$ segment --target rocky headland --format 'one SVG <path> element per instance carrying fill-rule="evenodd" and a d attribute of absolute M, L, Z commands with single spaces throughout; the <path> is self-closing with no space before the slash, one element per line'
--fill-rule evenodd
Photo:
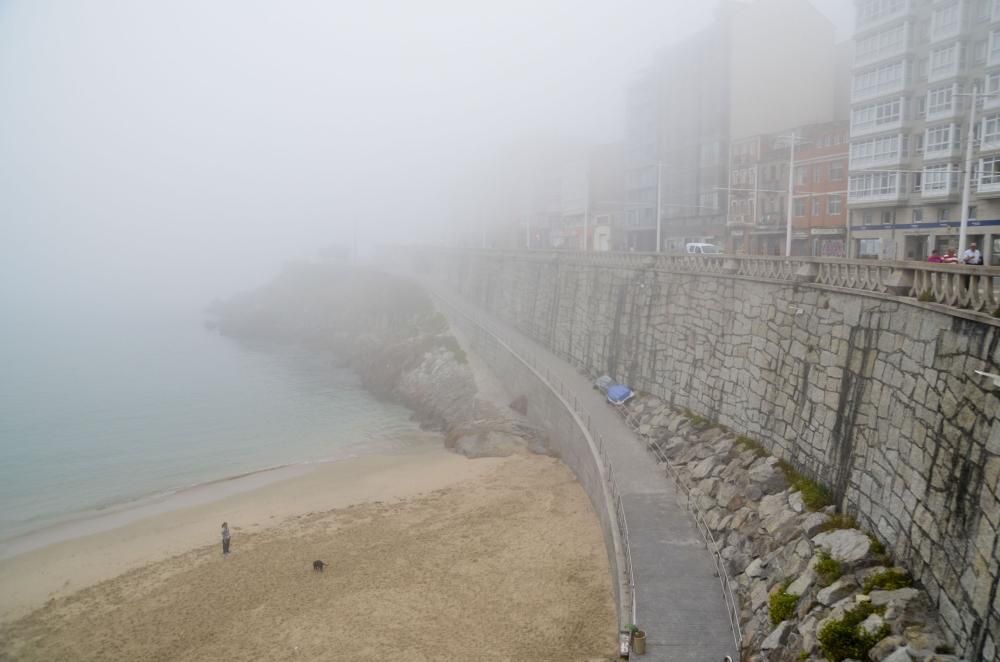
<path fill-rule="evenodd" d="M 545 443 L 522 415 L 494 397 L 484 397 L 482 385 L 493 378 L 474 358 L 467 356 L 449 325 L 425 291 L 414 282 L 373 269 L 325 263 L 296 263 L 287 266 L 280 275 L 261 288 L 212 305 L 210 324 L 229 337 L 260 343 L 293 344 L 330 352 L 356 371 L 366 389 L 375 395 L 408 406 L 422 425 L 444 431 L 447 447 L 468 456 L 503 456 L 525 451 L 545 453 Z"/>

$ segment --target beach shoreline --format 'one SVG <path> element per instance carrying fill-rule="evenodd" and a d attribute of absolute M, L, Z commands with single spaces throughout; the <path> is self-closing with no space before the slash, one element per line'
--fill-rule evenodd
<path fill-rule="evenodd" d="M 439 440 L 423 443 L 411 450 L 348 458 L 329 462 L 287 465 L 193 486 L 138 506 L 69 523 L 4 542 L 0 565 L 0 624 L 21 617 L 49 602 L 135 569 L 202 547 L 218 544 L 220 522 L 231 522 L 234 551 L 239 549 L 239 536 L 281 524 L 291 518 L 374 501 L 390 502 L 442 488 L 483 474 L 504 460 L 489 458 L 474 461 L 445 450 Z"/>

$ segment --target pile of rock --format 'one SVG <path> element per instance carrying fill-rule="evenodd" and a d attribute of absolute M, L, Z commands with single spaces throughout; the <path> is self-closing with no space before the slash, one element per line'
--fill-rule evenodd
<path fill-rule="evenodd" d="M 951 653 L 955 643 L 948 641 L 924 591 L 911 587 L 904 568 L 892 568 L 878 541 L 852 526 L 852 519 L 836 515 L 832 504 L 813 511 L 807 507 L 801 492 L 790 485 L 786 466 L 755 444 L 688 413 L 674 411 L 654 397 L 641 397 L 622 412 L 659 459 L 666 462 L 687 493 L 688 505 L 712 533 L 735 595 L 739 595 L 743 642 L 743 660 L 782 661 L 864 659 L 890 662 L 959 660 Z"/>

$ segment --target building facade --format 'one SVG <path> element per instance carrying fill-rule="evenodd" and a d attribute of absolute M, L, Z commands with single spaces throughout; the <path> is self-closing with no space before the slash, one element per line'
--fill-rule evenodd
<path fill-rule="evenodd" d="M 835 119 L 836 70 L 839 59 L 832 25 L 810 3 L 797 0 L 758 0 L 752 3 L 724 2 L 711 26 L 667 49 L 628 90 L 625 150 L 626 246 L 632 250 L 657 250 L 657 228 L 660 232 L 660 249 L 670 252 L 682 251 L 687 242 L 725 243 L 730 216 L 729 143 L 779 131 L 784 128 L 827 122 Z"/>
<path fill-rule="evenodd" d="M 726 246 L 728 252 L 755 255 L 784 255 L 786 246 L 789 181 L 788 170 L 791 164 L 790 144 L 793 137 L 796 142 L 795 173 L 792 190 L 792 255 L 843 257 L 846 253 L 846 203 L 848 128 L 846 120 L 800 127 L 773 134 L 766 134 L 735 140 L 731 143 L 729 163 L 729 212 L 727 218 L 728 239 Z"/>
<path fill-rule="evenodd" d="M 850 214 L 850 257 L 925 260 L 931 251 L 957 248 L 973 87 L 986 95 L 976 104 L 973 141 L 974 165 L 970 180 L 969 241 L 981 247 L 987 264 L 1000 264 L 1000 94 L 1000 40 L 1000 0 L 856 0 L 855 64 L 852 75 L 848 206 Z"/>

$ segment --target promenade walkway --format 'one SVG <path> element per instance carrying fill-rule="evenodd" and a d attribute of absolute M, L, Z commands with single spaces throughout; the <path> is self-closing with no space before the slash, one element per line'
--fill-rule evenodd
<path fill-rule="evenodd" d="M 438 282 L 423 282 L 445 304 L 443 312 L 448 315 L 461 314 L 493 332 L 561 389 L 564 398 L 576 403 L 577 410 L 585 413 L 592 434 L 603 437 L 627 520 L 634 578 L 637 624 L 647 632 L 647 660 L 678 662 L 720 662 L 727 655 L 739 660 L 736 643 L 715 565 L 694 521 L 680 501 L 678 490 L 662 467 L 658 466 L 639 439 L 598 392 L 593 389 L 590 380 L 571 365 L 506 323 L 469 304 Z"/>

